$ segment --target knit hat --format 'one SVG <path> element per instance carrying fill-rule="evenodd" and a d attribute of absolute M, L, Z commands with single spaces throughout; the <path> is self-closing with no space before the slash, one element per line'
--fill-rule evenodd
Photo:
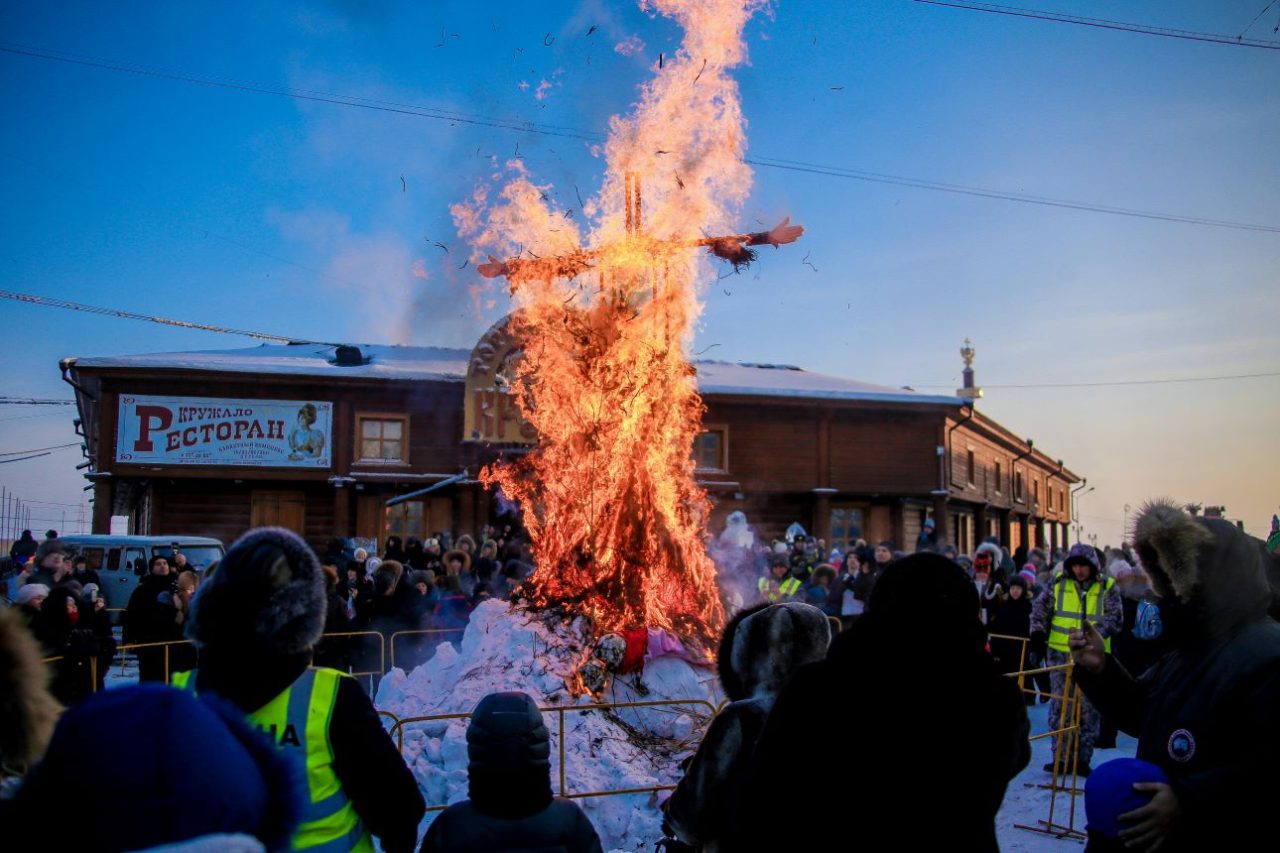
<path fill-rule="evenodd" d="M 500 769 L 512 770 L 550 767 L 550 744 L 548 731 L 533 699 L 522 691 L 491 693 L 482 699 L 474 710 L 466 734 L 469 763 L 471 767 L 487 770 Z"/>
<path fill-rule="evenodd" d="M 323 632 L 326 613 L 326 592 L 323 571 L 314 553 L 299 536 L 282 528 L 268 527 L 250 531 L 233 544 L 210 577 L 200 586 L 194 598 L 185 634 L 198 647 L 211 645 L 243 648 L 271 654 L 290 655 L 312 650 Z"/>
<path fill-rule="evenodd" d="M 45 558 L 55 553 L 66 556 L 69 552 L 67 548 L 60 539 L 55 538 L 42 541 L 38 547 L 35 556 L 35 562 L 37 566 L 41 564 Z"/>
<path fill-rule="evenodd" d="M 28 604 L 38 597 L 47 598 L 51 592 L 47 585 L 39 583 L 28 583 L 19 588 L 16 598 L 16 604 L 20 606 Z"/>
<path fill-rule="evenodd" d="M 30 842 L 47 843 L 49 828 L 68 819 L 68 791 L 92 792 L 74 800 L 75 821 L 94 829 L 88 850 L 138 850 L 219 833 L 252 834 L 271 850 L 286 848 L 308 798 L 303 768 L 248 724 L 241 711 L 218 700 L 153 683 L 127 686 L 99 692 L 70 707 L 59 720 L 42 762 L 33 769 L 15 796 L 14 809 L 24 819 L 9 826 L 14 849 L 35 849 Z"/>
<path fill-rule="evenodd" d="M 1077 543 L 1071 547 L 1063 563 L 1064 569 L 1069 569 L 1072 565 L 1083 563 L 1093 567 L 1095 574 L 1101 573 L 1101 565 L 1096 550 L 1092 547 L 1083 543 Z"/>
<path fill-rule="evenodd" d="M 1119 816 L 1142 806 L 1150 801 L 1152 795 L 1134 791 L 1132 787 L 1135 783 L 1154 782 L 1167 783 L 1168 779 L 1161 768 L 1148 762 L 1131 758 L 1118 758 L 1100 765 L 1093 769 L 1085 784 L 1085 805 L 1088 830 L 1108 838 L 1118 838 L 1120 831 L 1127 826 L 1119 821 Z"/>
<path fill-rule="evenodd" d="M 1036 569 L 1034 564 L 1028 563 L 1021 571 L 1019 574 L 1026 582 L 1029 588 L 1036 583 Z"/>

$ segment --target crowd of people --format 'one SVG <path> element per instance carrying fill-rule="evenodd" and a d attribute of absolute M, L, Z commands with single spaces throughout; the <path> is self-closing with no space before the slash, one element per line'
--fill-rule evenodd
<path fill-rule="evenodd" d="M 728 703 L 714 720 L 665 809 L 669 850 L 823 849 L 847 844 L 855 827 L 831 811 L 856 802 L 856 836 L 980 850 L 998 850 L 994 819 L 1009 783 L 1030 761 L 1027 702 L 1062 699 L 1062 682 L 1020 689 L 1011 673 L 1069 660 L 1093 709 L 1084 711 L 1077 772 L 1090 777 L 1090 750 L 1108 737 L 1106 721 L 1138 738 L 1137 758 L 1101 765 L 1085 787 L 1091 849 L 1194 850 L 1256 839 L 1268 830 L 1273 768 L 1280 757 L 1279 531 L 1265 545 L 1229 524 L 1156 502 L 1139 514 L 1133 548 L 1010 551 L 989 540 L 967 556 L 923 537 L 915 554 L 858 542 L 843 556 L 804 534 L 763 548 L 756 603 L 739 611 L 725 627 L 716 661 Z M 111 639 L 90 569 L 68 558 L 54 534 L 32 550 L 16 606 L 0 609 L 0 691 L 11 698 L 0 721 L 0 819 L 22 850 L 52 823 L 78 780 L 101 778 L 108 790 L 85 805 L 100 838 L 89 849 L 143 849 L 196 838 L 215 850 L 334 849 L 408 851 L 417 847 L 424 797 L 360 685 L 345 671 L 325 665 L 318 647 L 337 619 L 383 631 L 410 625 L 462 625 L 475 602 L 507 595 L 528 571 L 527 550 L 510 531 L 448 541 L 388 542 L 382 555 L 344 554 L 336 542 L 323 561 L 293 533 L 271 527 L 246 533 L 204 577 L 184 584 L 179 559 L 154 558 L 124 617 L 128 639 L 181 634 L 200 651 L 172 681 L 96 692 L 39 661 L 85 643 L 93 656 L 107 653 Z M 435 819 L 420 848 L 431 851 L 546 849 L 596 853 L 601 841 L 584 812 L 551 794 L 548 733 L 532 696 L 500 692 L 481 700 L 467 728 L 469 797 Z M 787 785 L 800 785 L 823 820 L 766 819 Z M 795 738 L 820 718 L 842 724 L 816 749 Z M 934 768 L 954 773 L 946 789 L 924 786 Z"/>
<path fill-rule="evenodd" d="M 327 635 L 379 633 L 387 650 L 392 637 L 401 632 L 446 632 L 445 638 L 459 638 L 476 606 L 489 599 L 508 600 L 516 587 L 533 571 L 528 548 L 518 528 L 505 527 L 484 526 L 478 538 L 464 533 L 454 541 L 446 531 L 424 539 L 389 536 L 380 555 L 358 546 L 348 556 L 346 543 L 339 539 L 331 540 L 322 561 L 327 593 Z M 333 637 L 324 641 L 318 655 L 327 664 L 343 670 L 372 671 L 374 651 L 355 637 Z M 419 662 L 438 644 L 441 634 L 410 633 L 398 651 L 397 661 Z"/>

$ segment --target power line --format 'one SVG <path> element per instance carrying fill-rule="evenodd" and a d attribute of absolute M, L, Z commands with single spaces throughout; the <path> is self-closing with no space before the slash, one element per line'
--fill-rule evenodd
<path fill-rule="evenodd" d="M 0 452 L 0 456 L 14 456 L 45 451 L 55 451 L 73 447 L 79 447 L 82 443 L 78 441 L 65 444 L 17 451 L 5 452 Z"/>
<path fill-rule="evenodd" d="M 1072 383 L 1006 384 L 998 385 L 983 385 L 984 388 L 1003 389 L 1045 389 L 1147 385 L 1206 382 L 1274 377 L 1280 376 L 1280 372 L 1266 372 L 1262 373 L 1201 377 L 1112 381 Z M 909 386 L 913 388 L 949 388 L 953 385 L 920 384 Z"/>
<path fill-rule="evenodd" d="M 1244 38 L 1243 34 L 1236 36 L 1209 33 L 1069 15 L 1038 10 L 983 3 L 963 2 L 959 0 L 912 0 L 918 3 L 971 11 L 975 11 L 1064 23 L 1193 41 L 1276 50 L 1280 50 L 1280 42 Z"/>
<path fill-rule="evenodd" d="M 1280 226 L 1254 224 L 1091 204 L 1031 195 L 1011 193 L 975 187 L 840 168 L 789 160 L 758 158 L 743 158 L 747 163 L 781 169 L 945 192 L 1031 204 L 1115 215 L 1182 223 L 1280 234 Z"/>
<path fill-rule="evenodd" d="M 50 455 L 50 452 L 42 452 L 44 453 L 39 453 L 12 459 L 0 459 L 0 464 L 15 462 L 19 462 Z"/>
<path fill-rule="evenodd" d="M 106 316 L 150 322 L 163 325 L 243 336 L 278 343 L 310 344 L 325 343 L 274 335 L 259 332 L 220 327 L 211 325 L 140 314 L 114 309 L 91 306 L 59 299 L 0 290 L 0 298 L 40 305 L 79 311 Z"/>
<path fill-rule="evenodd" d="M 75 400 L 40 398 L 0 397 L 0 405 L 17 405 L 32 406 L 55 405 L 61 406 L 74 405 Z"/>
<path fill-rule="evenodd" d="M 102 59 L 0 42 L 0 51 L 24 56 L 188 83 L 305 100 L 533 134 L 571 138 L 591 142 L 605 141 L 603 133 L 515 119 L 494 118 L 434 108 L 339 94 L 270 86 L 185 74 Z M 761 156 L 743 159 L 746 163 L 757 166 L 935 191 L 1089 212 L 1216 227 L 1273 233 L 1280 233 L 1280 225 L 1265 225 L 1125 208 L 1037 196 L 853 169 Z"/>
<path fill-rule="evenodd" d="M 1277 0 L 1271 0 L 1250 22 L 1239 34 L 1241 38 L 1270 8 L 1276 4 Z M 1276 30 L 1280 32 L 1280 24 L 1278 24 Z"/>

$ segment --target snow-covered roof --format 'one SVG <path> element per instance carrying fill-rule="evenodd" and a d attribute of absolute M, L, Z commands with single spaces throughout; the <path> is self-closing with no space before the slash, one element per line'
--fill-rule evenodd
<path fill-rule="evenodd" d="M 401 380 L 465 381 L 470 351 L 465 349 L 367 344 L 357 345 L 366 363 L 348 366 L 336 364 L 334 347 L 321 344 L 267 344 L 243 349 L 81 358 L 74 359 L 75 369 L 181 370 L 190 371 Z M 807 371 L 795 366 L 705 360 L 695 362 L 700 392 L 706 395 L 731 395 L 840 400 L 853 400 L 959 406 L 961 402 L 957 397 L 923 394 L 909 389 L 884 386 Z"/>

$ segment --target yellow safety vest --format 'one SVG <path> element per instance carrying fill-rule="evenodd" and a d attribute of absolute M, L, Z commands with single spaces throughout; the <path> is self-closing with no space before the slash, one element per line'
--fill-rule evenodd
<path fill-rule="evenodd" d="M 789 576 L 779 583 L 779 588 L 775 591 L 771 590 L 773 578 L 761 577 L 758 582 L 758 588 L 762 595 L 770 602 L 775 602 L 780 598 L 788 598 L 794 596 L 802 584 L 797 578 Z"/>
<path fill-rule="evenodd" d="M 1068 637 L 1072 631 L 1082 630 L 1085 617 L 1096 625 L 1100 623 L 1104 614 L 1106 592 L 1111 589 L 1114 579 L 1108 577 L 1094 582 L 1087 590 L 1083 606 L 1080 599 L 1078 584 L 1064 574 L 1055 581 L 1055 610 L 1049 632 L 1048 647 L 1064 652 L 1069 652 Z M 1110 637 L 1104 637 L 1105 652 L 1111 652 Z"/>
<path fill-rule="evenodd" d="M 309 796 L 302 820 L 291 841 L 292 849 L 318 853 L 374 852 L 373 841 L 343 789 L 333 769 L 333 751 L 329 736 L 329 726 L 336 700 L 339 678 L 351 677 L 331 668 L 308 668 L 295 682 L 261 708 L 247 715 L 248 719 L 271 738 L 279 749 L 304 749 Z M 172 680 L 175 687 L 195 691 L 195 670 L 175 674 Z"/>

